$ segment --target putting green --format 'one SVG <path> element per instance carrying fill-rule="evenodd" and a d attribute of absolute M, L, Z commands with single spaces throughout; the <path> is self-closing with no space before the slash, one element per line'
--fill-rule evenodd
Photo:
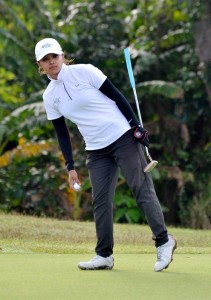
<path fill-rule="evenodd" d="M 167 270 L 156 274 L 153 270 L 153 266 L 155 261 L 155 255 L 149 254 L 115 254 L 115 266 L 113 270 L 88 271 L 82 271 L 77 268 L 77 262 L 90 259 L 89 255 L 64 254 L 60 255 L 54 254 L 0 254 L 0 299 L 5 300 L 50 300 L 81 300 L 93 300 L 97 299 L 104 300 L 110 299 L 117 300 L 141 300 L 164 299 L 206 300 L 211 299 L 211 254 L 179 254 L 175 253 L 174 261 Z"/>

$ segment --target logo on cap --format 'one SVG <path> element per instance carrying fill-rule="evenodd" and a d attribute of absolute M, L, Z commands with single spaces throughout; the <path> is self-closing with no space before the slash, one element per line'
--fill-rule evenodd
<path fill-rule="evenodd" d="M 52 46 L 52 44 L 47 43 L 43 45 L 42 44 L 42 48 L 48 48 Z"/>

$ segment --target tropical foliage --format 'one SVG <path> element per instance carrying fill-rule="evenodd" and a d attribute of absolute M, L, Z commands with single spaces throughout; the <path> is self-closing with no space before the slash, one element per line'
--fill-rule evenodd
<path fill-rule="evenodd" d="M 85 164 L 85 155 L 83 142 L 75 126 L 68 123 L 78 173 L 83 183 L 82 191 L 78 194 L 70 191 L 67 185 L 67 176 L 51 123 L 47 122 L 42 103 L 42 94 L 48 81 L 46 77 L 38 74 L 34 54 L 34 45 L 43 37 L 54 37 L 61 43 L 67 58 L 73 58 L 75 63 L 91 63 L 99 67 L 127 97 L 135 111 L 136 110 L 124 60 L 124 48 L 129 46 L 131 54 L 138 96 L 144 124 L 150 133 L 151 147 L 150 152 L 153 158 L 159 160 L 159 165 L 152 173 L 157 193 L 163 208 L 167 223 L 198 228 L 211 228 L 210 146 L 210 121 L 211 87 L 210 64 L 211 58 L 209 33 L 211 29 L 211 1 L 169 0 L 92 1 L 86 0 L 75 1 L 27 0 L 23 1 L 3 0 L 0 3 L 0 132 L 0 208 L 6 211 L 17 211 L 32 214 L 53 216 L 61 218 L 92 219 L 91 189 Z M 135 202 L 120 173 L 114 207 L 114 221 L 136 223 L 145 222 L 144 216 L 138 212 Z"/>

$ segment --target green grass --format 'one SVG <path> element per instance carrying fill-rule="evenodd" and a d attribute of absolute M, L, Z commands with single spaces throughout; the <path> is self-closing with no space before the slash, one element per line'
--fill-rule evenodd
<path fill-rule="evenodd" d="M 115 266 L 113 270 L 95 271 L 82 271 L 77 268 L 78 262 L 89 259 L 94 255 L 95 239 L 95 232 L 94 223 L 90 222 L 62 221 L 45 218 L 39 218 L 16 215 L 6 215 L 0 212 L 0 299 L 9 300 L 45 300 L 68 300 L 83 299 L 122 300 L 126 299 L 133 300 L 140 299 L 145 300 L 164 299 L 206 300 L 210 299 L 211 291 L 211 232 L 207 230 L 196 230 L 177 228 L 169 228 L 169 231 L 178 239 L 178 248 L 175 253 L 173 262 L 167 270 L 157 273 L 153 272 L 153 266 L 156 259 L 155 249 L 151 237 L 149 226 L 115 224 L 114 228 L 115 246 L 114 250 Z"/>
<path fill-rule="evenodd" d="M 0 256 L 1 273 L 0 280 L 0 299 L 5 300 L 49 300 L 77 300 L 81 299 L 86 300 L 106 299 L 121 300 L 137 300 L 135 299 L 151 300 L 160 299 L 165 300 L 169 299 L 174 300 L 206 300 L 210 299 L 211 291 L 210 285 L 211 279 L 211 268 L 209 263 L 211 256 L 207 254 L 203 255 L 189 255 L 185 254 L 175 255 L 175 261 L 170 268 L 160 273 L 156 273 L 152 271 L 152 264 L 155 258 L 153 254 L 117 254 L 115 257 L 115 267 L 112 271 L 108 270 L 100 271 L 81 271 L 76 267 L 79 260 L 88 259 L 90 256 L 86 254 L 75 255 L 67 254 L 40 254 L 7 254 Z"/>
<path fill-rule="evenodd" d="M 84 222 L 57 220 L 48 218 L 41 218 L 17 215 L 8 215 L 0 213 L 0 253 L 36 253 L 71 254 L 82 254 L 88 253 L 93 254 L 96 240 L 94 223 L 90 222 Z M 115 247 L 114 249 L 115 253 L 123 254 L 129 253 L 134 254 L 151 253 L 155 253 L 154 245 L 151 237 L 152 235 L 148 226 L 144 225 L 114 224 L 114 231 Z M 179 246 L 176 253 L 201 254 L 199 253 L 211 254 L 211 235 L 210 230 L 197 230 L 177 228 L 169 228 L 167 229 L 177 238 Z"/>

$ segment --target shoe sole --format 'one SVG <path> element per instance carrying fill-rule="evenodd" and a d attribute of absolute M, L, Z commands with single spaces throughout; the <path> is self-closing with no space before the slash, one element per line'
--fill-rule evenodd
<path fill-rule="evenodd" d="M 112 269 L 114 265 L 112 266 L 104 266 L 98 267 L 88 268 L 80 266 L 78 266 L 79 269 L 84 270 L 111 270 Z"/>

